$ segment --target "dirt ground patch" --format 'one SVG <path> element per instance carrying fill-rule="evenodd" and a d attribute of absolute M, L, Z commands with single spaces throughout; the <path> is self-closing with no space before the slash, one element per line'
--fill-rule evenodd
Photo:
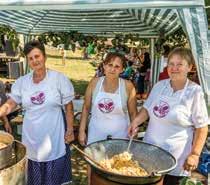
<path fill-rule="evenodd" d="M 76 150 L 72 149 L 74 150 L 71 150 L 72 157 L 71 159 L 72 165 L 73 181 L 72 185 L 87 185 L 87 164 L 80 154 L 80 152 L 79 154 Z"/>

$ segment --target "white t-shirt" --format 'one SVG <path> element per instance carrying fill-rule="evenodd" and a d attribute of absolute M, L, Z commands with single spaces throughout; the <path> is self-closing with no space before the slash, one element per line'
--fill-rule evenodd
<path fill-rule="evenodd" d="M 27 149 L 27 156 L 30 160 L 41 162 L 53 160 L 62 157 L 65 153 L 64 128 L 64 122 L 62 112 L 62 107 L 66 104 L 70 102 L 74 97 L 74 89 L 72 84 L 68 78 L 59 72 L 48 70 L 46 76 L 42 81 L 37 84 L 33 83 L 33 72 L 21 77 L 13 84 L 12 89 L 10 96 L 17 104 L 21 104 L 25 112 L 23 123 L 22 143 L 26 145 Z"/>
<path fill-rule="evenodd" d="M 154 86 L 148 98 L 143 106 L 148 110 L 149 116 L 150 118 L 146 133 L 145 134 L 144 141 L 161 147 L 171 153 L 177 160 L 177 165 L 175 169 L 168 174 L 179 176 L 188 176 L 189 174 L 187 171 L 183 170 L 183 166 L 186 159 L 192 150 L 192 146 L 194 129 L 203 127 L 208 124 L 208 116 L 203 93 L 201 87 L 193 82 L 186 83 L 185 88 L 174 93 L 171 87 L 169 79 L 158 82 L 155 86 Z"/>
<path fill-rule="evenodd" d="M 208 114 L 204 97 L 204 93 L 203 92 L 201 86 L 193 82 L 190 82 L 186 89 L 185 93 L 184 93 L 182 98 L 181 105 L 183 105 L 183 108 L 190 110 L 191 114 L 191 116 L 187 119 L 190 123 L 190 125 L 196 127 L 194 128 L 199 128 L 205 126 L 208 122 Z M 160 90 L 160 89 L 164 88 L 162 94 L 177 98 L 179 98 L 182 92 L 182 90 L 177 91 L 174 93 L 172 88 L 170 84 L 170 79 L 166 79 L 166 80 L 159 81 L 153 88 L 148 98 L 145 102 L 143 106 L 147 109 L 148 109 L 154 100 L 159 96 Z M 163 87 L 166 86 L 166 88 Z"/>

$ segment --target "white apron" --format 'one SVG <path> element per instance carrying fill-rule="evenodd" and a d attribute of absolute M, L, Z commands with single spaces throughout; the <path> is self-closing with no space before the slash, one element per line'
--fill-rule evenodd
<path fill-rule="evenodd" d="M 171 153 L 177 160 L 177 167 L 173 171 L 169 173 L 170 175 L 181 176 L 186 176 L 190 175 L 188 172 L 183 170 L 183 166 L 185 161 L 187 157 L 191 151 L 193 136 L 193 127 L 189 123 L 188 119 L 190 115 L 190 110 L 185 106 L 181 102 L 183 96 L 188 86 L 189 81 L 188 79 L 183 90 L 179 98 L 170 97 L 162 94 L 163 91 L 166 86 L 163 87 L 163 89 L 160 89 L 160 94 L 148 109 L 150 118 L 147 130 L 144 139 L 146 142 L 157 145 L 161 147 Z"/>
<path fill-rule="evenodd" d="M 113 139 L 114 138 L 127 138 L 128 136 L 128 130 L 127 132 L 129 120 L 128 114 L 126 114 L 123 110 L 121 99 L 121 81 L 119 78 L 119 84 L 118 93 L 110 93 L 104 92 L 102 91 L 104 78 L 101 82 L 98 94 L 97 94 L 94 102 L 92 102 L 92 106 L 91 117 L 88 128 L 88 144 L 101 140 L 106 139 L 108 135 L 111 135 Z"/>
<path fill-rule="evenodd" d="M 23 122 L 23 129 L 22 142 L 26 145 L 27 151 L 27 157 L 34 161 L 42 162 L 54 160 L 61 157 L 65 155 L 64 128 L 64 123 L 61 108 L 61 99 L 60 94 L 55 86 L 50 84 L 50 82 L 53 78 L 48 79 L 48 71 L 45 78 L 38 84 L 34 84 L 31 76 L 30 82 L 22 91 L 22 104 L 25 110 L 26 110 Z"/>

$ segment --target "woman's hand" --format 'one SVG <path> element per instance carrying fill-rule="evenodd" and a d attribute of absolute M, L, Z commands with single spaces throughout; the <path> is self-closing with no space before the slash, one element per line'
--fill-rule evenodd
<path fill-rule="evenodd" d="M 131 137 L 135 136 L 138 132 L 139 128 L 138 127 L 139 123 L 138 125 L 137 123 L 133 121 L 129 126 L 128 129 L 128 135 Z"/>
<path fill-rule="evenodd" d="M 65 142 L 65 143 L 69 144 L 70 142 L 74 141 L 75 137 L 74 139 L 74 134 L 73 130 L 67 130 L 65 133 L 65 138 L 64 136 Z"/>
<path fill-rule="evenodd" d="M 190 154 L 187 158 L 184 164 L 184 170 L 188 171 L 192 171 L 196 169 L 198 165 L 199 161 L 199 155 L 194 154 Z"/>
<path fill-rule="evenodd" d="M 8 122 L 4 124 L 5 131 L 11 134 L 12 134 L 12 129 L 9 123 Z"/>
<path fill-rule="evenodd" d="M 79 142 L 82 146 L 85 146 L 87 141 L 85 140 L 87 140 L 85 131 L 80 131 L 79 134 L 78 138 Z"/>

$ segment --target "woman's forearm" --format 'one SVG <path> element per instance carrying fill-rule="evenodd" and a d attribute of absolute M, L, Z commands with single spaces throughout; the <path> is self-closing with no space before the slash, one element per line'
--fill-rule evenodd
<path fill-rule="evenodd" d="M 143 107 L 142 107 L 137 115 L 133 121 L 134 123 L 135 121 L 136 125 L 140 125 L 149 118 L 149 116 L 147 110 Z"/>
<path fill-rule="evenodd" d="M 11 99 L 8 99 L 0 108 L 0 117 L 5 116 L 12 112 L 15 108 L 17 106 L 16 102 Z"/>
<path fill-rule="evenodd" d="M 3 116 L 0 118 L 4 125 L 5 124 L 9 123 L 7 116 Z"/>
<path fill-rule="evenodd" d="M 67 131 L 72 132 L 73 132 L 73 126 L 74 118 L 73 107 L 73 103 L 71 102 L 69 103 L 65 106 L 66 110 L 66 115 L 67 127 Z"/>
<path fill-rule="evenodd" d="M 201 153 L 207 137 L 208 131 L 208 126 L 207 126 L 200 128 L 196 128 L 194 136 L 192 150 L 191 149 L 191 154 L 200 156 Z"/>
<path fill-rule="evenodd" d="M 81 132 L 85 132 L 87 124 L 89 113 L 89 108 L 84 105 L 83 108 L 81 118 L 79 131 Z"/>

